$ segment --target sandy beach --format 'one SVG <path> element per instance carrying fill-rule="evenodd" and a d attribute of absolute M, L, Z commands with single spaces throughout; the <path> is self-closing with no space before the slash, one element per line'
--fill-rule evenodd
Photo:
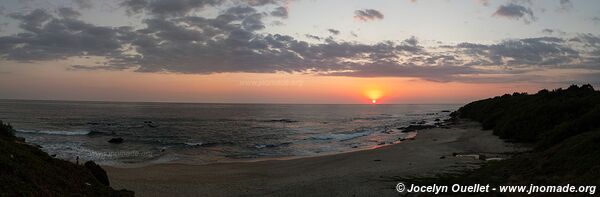
<path fill-rule="evenodd" d="M 483 131 L 478 123 L 462 121 L 447 128 L 436 128 L 418 131 L 416 139 L 374 149 L 333 155 L 285 160 L 273 160 L 253 162 L 225 163 L 203 165 L 161 164 L 135 168 L 120 168 L 104 166 L 108 173 L 112 186 L 117 189 L 124 188 L 135 191 L 136 196 L 309 196 L 388 196 L 397 194 L 394 188 L 397 181 L 394 177 L 419 177 L 476 167 L 485 160 L 478 159 L 473 155 L 484 155 L 488 158 L 505 157 L 504 153 L 522 150 L 519 146 L 504 142 L 489 131 Z"/>

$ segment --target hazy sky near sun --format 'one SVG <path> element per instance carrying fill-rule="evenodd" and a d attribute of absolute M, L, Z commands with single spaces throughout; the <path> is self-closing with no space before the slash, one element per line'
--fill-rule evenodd
<path fill-rule="evenodd" d="M 589 83 L 600 87 L 600 1 L 590 0 L 369 0 L 93 0 L 3 0 L 0 4 L 0 98 L 33 99 L 136 101 L 272 103 L 370 103 L 369 92 L 380 91 L 379 103 L 461 103 L 514 91 L 534 91 L 541 88 L 555 88 L 575 83 Z"/>

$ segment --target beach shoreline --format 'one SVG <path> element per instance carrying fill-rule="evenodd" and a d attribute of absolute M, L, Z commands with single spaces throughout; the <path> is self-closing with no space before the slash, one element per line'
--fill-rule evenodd
<path fill-rule="evenodd" d="M 381 147 L 376 149 L 364 150 L 338 154 L 292 159 L 278 159 L 247 162 L 218 163 L 201 165 L 179 164 L 158 164 L 133 168 L 102 166 L 107 171 L 112 186 L 118 189 L 125 188 L 135 191 L 137 196 L 223 196 L 264 195 L 271 196 L 290 195 L 294 196 L 310 194 L 312 196 L 347 195 L 373 196 L 397 194 L 394 188 L 396 183 L 390 177 L 424 177 L 476 168 L 487 159 L 495 159 L 509 157 L 509 153 L 526 150 L 521 146 L 502 141 L 490 131 L 483 131 L 478 123 L 462 120 L 448 127 L 420 130 L 415 140 L 406 140 L 400 143 Z"/>

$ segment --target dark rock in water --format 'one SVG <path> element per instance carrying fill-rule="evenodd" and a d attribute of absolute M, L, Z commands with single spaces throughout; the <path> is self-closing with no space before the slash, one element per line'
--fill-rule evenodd
<path fill-rule="evenodd" d="M 273 148 L 281 146 L 287 146 L 293 143 L 289 142 L 282 142 L 284 143 L 274 144 L 257 144 L 252 147 L 259 149 L 266 148 Z"/>
<path fill-rule="evenodd" d="M 448 110 L 443 110 L 440 112 L 443 112 L 448 113 L 452 111 Z"/>
<path fill-rule="evenodd" d="M 144 124 L 146 124 L 146 126 L 153 128 L 155 128 L 159 126 L 152 121 L 144 121 Z"/>
<path fill-rule="evenodd" d="M 410 125 L 407 127 L 402 127 L 397 129 L 401 129 L 403 133 L 410 132 L 418 130 L 433 128 L 436 126 L 430 125 Z"/>
<path fill-rule="evenodd" d="M 125 140 L 123 138 L 119 137 L 117 138 L 113 138 L 108 141 L 110 143 L 114 143 L 116 144 L 121 143 Z"/>
<path fill-rule="evenodd" d="M 84 165 L 92 174 L 99 182 L 107 186 L 110 186 L 110 183 L 107 175 L 105 170 L 103 169 L 93 161 L 89 161 L 84 164 Z"/>
<path fill-rule="evenodd" d="M 58 155 L 55 154 L 53 154 L 49 156 L 53 157 L 56 157 Z"/>
<path fill-rule="evenodd" d="M 272 120 L 265 121 L 267 122 L 275 122 L 290 123 L 294 123 L 299 121 L 288 119 L 276 119 Z"/>
<path fill-rule="evenodd" d="M 441 121 L 441 119 L 437 118 L 434 120 L 437 122 Z"/>
<path fill-rule="evenodd" d="M 440 159 L 445 159 L 446 157 L 445 156 L 441 156 Z"/>
<path fill-rule="evenodd" d="M 485 161 L 487 158 L 487 156 L 482 154 L 479 154 L 478 157 L 479 160 L 481 160 Z"/>
<path fill-rule="evenodd" d="M 23 142 L 25 142 L 25 138 L 21 137 L 16 137 L 16 141 Z"/>
<path fill-rule="evenodd" d="M 375 160 L 372 161 L 378 162 L 383 161 L 379 159 L 375 159 Z"/>
<path fill-rule="evenodd" d="M 150 123 L 148 124 L 147 125 L 147 126 L 153 128 L 157 128 L 158 126 L 159 125 L 155 125 L 151 123 Z"/>

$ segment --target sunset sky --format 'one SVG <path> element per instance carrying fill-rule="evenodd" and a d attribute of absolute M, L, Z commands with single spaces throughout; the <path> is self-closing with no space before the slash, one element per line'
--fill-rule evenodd
<path fill-rule="evenodd" d="M 0 99 L 24 99 L 241 103 L 370 103 L 372 99 L 378 99 L 378 103 L 463 103 L 509 92 L 534 92 L 542 88 L 552 89 L 585 82 L 600 88 L 600 1 L 592 0 L 276 0 L 1 0 L 0 5 Z"/>

